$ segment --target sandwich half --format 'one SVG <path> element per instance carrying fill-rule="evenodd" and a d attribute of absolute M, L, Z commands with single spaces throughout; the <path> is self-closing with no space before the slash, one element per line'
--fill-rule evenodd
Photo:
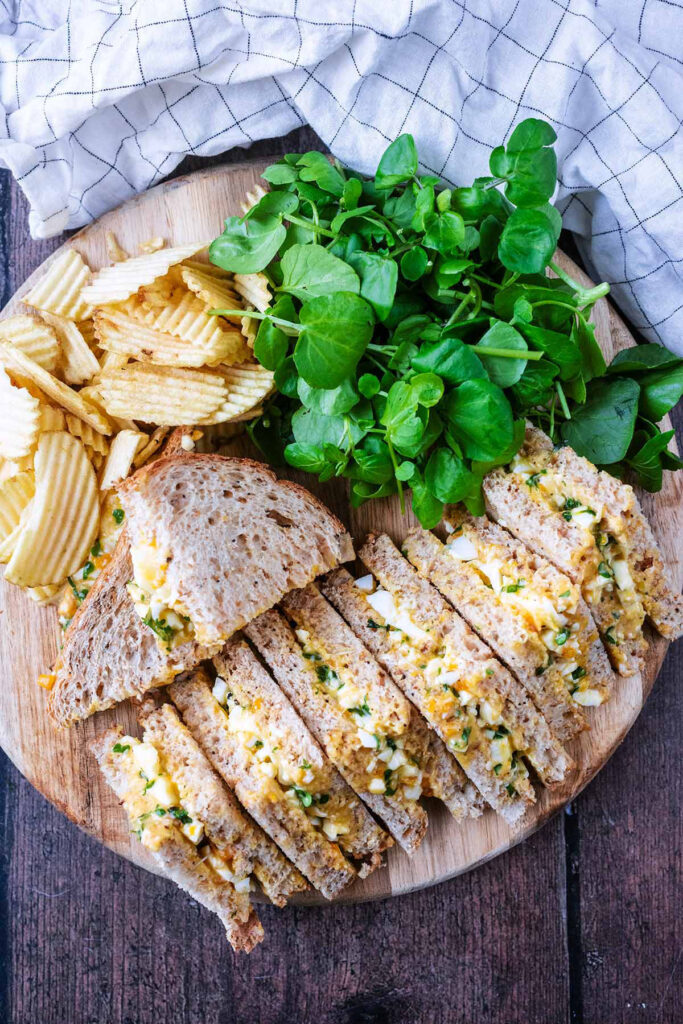
<path fill-rule="evenodd" d="M 115 727 L 98 736 L 90 745 L 106 781 L 122 802 L 131 822 L 132 829 L 158 862 L 165 874 L 200 903 L 216 914 L 224 925 L 229 942 L 236 951 L 250 952 L 263 938 L 263 928 L 250 903 L 248 892 L 248 873 L 237 879 L 226 862 L 225 870 L 216 866 L 223 863 L 218 853 L 208 855 L 199 849 L 194 839 L 200 826 L 181 803 L 179 793 L 153 745 L 123 734 L 121 727 Z M 239 870 L 247 871 L 247 864 L 243 861 Z M 152 785 L 148 785 L 148 779 L 153 777 Z"/>
<path fill-rule="evenodd" d="M 402 555 L 386 535 L 370 535 L 359 555 L 370 573 L 356 582 L 346 570 L 335 571 L 322 582 L 321 588 L 373 654 L 429 722 L 488 803 L 510 824 L 519 820 L 536 798 L 529 776 L 529 764 L 548 787 L 563 782 L 573 764 L 518 680 L 508 671 L 430 583 Z"/>
<path fill-rule="evenodd" d="M 483 517 L 473 517 L 456 508 L 449 511 L 445 526 L 449 534 L 445 545 L 433 534 L 419 529 L 411 531 L 402 545 L 404 554 L 425 578 L 429 579 L 520 680 L 558 738 L 566 741 L 588 726 L 584 708 L 604 703 L 612 690 L 615 676 L 579 587 L 541 556 L 534 554 L 500 526 Z"/>
<path fill-rule="evenodd" d="M 457 819 L 480 812 L 480 798 L 440 740 L 318 589 L 313 584 L 285 596 L 280 611 L 270 610 L 244 629 L 278 682 L 340 773 L 408 853 L 413 853 L 427 830 L 427 816 L 419 801 L 422 795 L 442 796 Z"/>
<path fill-rule="evenodd" d="M 243 640 L 231 640 L 214 660 L 219 675 L 213 681 L 203 669 L 171 684 L 169 694 L 201 748 L 244 807 L 304 875 L 327 899 L 337 896 L 359 875 L 364 876 L 381 863 L 381 853 L 393 842 L 386 832 L 378 825 L 326 757 L 282 691 Z"/>
<path fill-rule="evenodd" d="M 647 645 L 641 628 L 647 615 L 661 634 L 672 639 L 683 632 L 683 603 L 675 590 L 651 530 L 632 488 L 592 465 L 567 446 L 555 450 L 549 437 L 529 424 L 524 444 L 507 469 L 497 468 L 485 477 L 483 487 L 488 513 L 534 551 L 540 553 L 578 583 L 594 617 L 615 669 L 624 676 L 640 670 Z"/>
<path fill-rule="evenodd" d="M 162 618 L 170 629 L 167 646 L 172 647 L 190 638 L 209 647 L 221 644 L 252 619 L 275 604 L 289 590 L 306 585 L 317 576 L 354 557 L 352 541 L 342 524 L 311 494 L 294 483 L 278 480 L 269 468 L 252 460 L 200 454 L 175 454 L 146 465 L 119 486 L 119 496 L 125 512 L 131 547 L 135 601 L 141 616 L 157 623 Z"/>

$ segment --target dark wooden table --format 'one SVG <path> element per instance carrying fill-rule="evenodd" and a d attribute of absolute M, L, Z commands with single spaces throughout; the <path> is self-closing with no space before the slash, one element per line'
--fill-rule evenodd
<path fill-rule="evenodd" d="M 645 709 L 621 748 L 576 803 L 524 844 L 482 868 L 435 888 L 392 900 L 358 906 L 261 911 L 267 939 L 250 957 L 233 957 L 217 920 L 164 880 L 142 872 L 85 837 L 38 794 L 0 753 L 0 817 L 3 839 L 0 863 L 0 1024 L 388 1024 L 682 1024 L 683 974 L 681 775 L 683 647 L 671 651 Z M 0 172 L 1 304 L 62 239 L 36 243 L 29 238 L 26 202 L 7 172 Z M 252 148 L 254 155 L 312 147 L 317 141 L 308 130 Z M 211 162 L 242 159 L 242 149 Z M 208 163 L 189 159 L 182 171 Z"/>

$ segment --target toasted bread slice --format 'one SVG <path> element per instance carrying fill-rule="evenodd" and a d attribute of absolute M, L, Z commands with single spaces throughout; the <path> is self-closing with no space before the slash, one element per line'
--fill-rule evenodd
<path fill-rule="evenodd" d="M 551 786 L 564 780 L 573 763 L 521 686 L 430 583 L 423 579 L 386 536 L 370 536 L 359 555 L 373 575 L 362 579 L 360 588 L 346 571 L 338 570 L 322 582 L 322 589 L 443 740 L 488 803 L 510 823 L 517 822 L 536 799 L 525 762 L 530 763 L 545 784 Z"/>
<path fill-rule="evenodd" d="M 307 491 L 292 482 L 278 480 L 269 468 L 251 460 L 200 454 L 175 454 L 143 467 L 118 488 L 130 535 L 135 580 L 156 619 L 155 605 L 167 608 L 191 627 L 197 641 L 210 646 L 224 641 L 253 618 L 274 605 L 287 591 L 304 585 L 331 568 L 354 557 L 351 539 L 341 523 Z"/>
<path fill-rule="evenodd" d="M 179 717 L 173 705 L 166 703 L 158 707 L 148 699 L 138 715 L 138 720 L 144 729 L 144 740 L 155 747 L 165 768 L 177 787 L 181 804 L 195 820 L 201 823 L 210 843 L 238 879 L 254 875 L 271 901 L 283 907 L 291 896 L 309 887 L 297 869 L 291 865 L 268 836 L 245 815 L 234 796 L 212 767 L 199 746 Z"/>
<path fill-rule="evenodd" d="M 122 802 L 143 844 L 153 855 L 167 876 L 205 907 L 218 915 L 226 930 L 228 941 L 236 951 L 251 951 L 263 938 L 263 930 L 246 892 L 237 892 L 233 883 L 221 877 L 182 830 L 182 808 L 162 808 L 152 787 L 146 789 L 134 753 L 135 746 L 144 746 L 131 737 L 124 737 L 122 727 L 115 727 L 98 736 L 90 745 L 107 782 Z"/>
<path fill-rule="evenodd" d="M 414 709 L 361 644 L 313 585 L 285 597 L 283 607 L 299 627 L 295 633 L 283 615 L 271 609 L 244 629 L 280 685 L 342 776 L 374 813 L 383 820 L 394 838 L 411 855 L 417 848 L 427 829 L 427 814 L 417 801 L 429 784 L 424 772 L 429 745 L 428 730 Z"/>
<path fill-rule="evenodd" d="M 169 691 L 186 724 L 218 772 L 236 794 L 242 805 L 314 886 L 330 899 L 340 894 L 359 873 L 364 874 L 381 863 L 381 852 L 392 841 L 376 824 L 331 765 L 279 688 L 243 641 L 230 641 L 215 661 L 221 674 L 214 683 L 203 669 L 173 683 Z M 362 863 L 358 873 L 341 849 L 342 842 L 346 853 Z"/>
<path fill-rule="evenodd" d="M 428 578 L 521 681 L 559 739 L 566 741 L 588 726 L 584 708 L 604 703 L 614 685 L 614 674 L 578 585 L 540 556 L 531 553 L 500 526 L 483 517 L 473 517 L 453 508 L 448 515 L 447 526 L 452 531 L 445 546 L 432 533 L 413 529 L 402 545 L 404 553 L 424 577 Z"/>
<path fill-rule="evenodd" d="M 603 638 L 612 664 L 622 676 L 640 671 L 647 645 L 641 629 L 647 614 L 658 630 L 668 637 L 679 635 L 683 627 L 683 604 L 672 583 L 657 544 L 632 488 L 598 469 L 567 447 L 555 451 L 549 438 L 538 429 L 528 425 L 524 444 L 508 469 L 496 468 L 484 478 L 483 489 L 489 514 L 534 551 L 541 554 L 579 584 Z"/>
<path fill-rule="evenodd" d="M 126 587 L 133 573 L 127 537 L 125 529 L 118 541 L 111 561 L 101 573 L 69 625 L 55 668 L 56 679 L 48 700 L 48 710 L 56 725 L 65 726 L 131 697 L 140 697 L 151 688 L 166 684 L 179 672 L 189 669 L 213 652 L 191 640 L 177 646 L 170 652 L 159 645 L 155 634 L 137 613 Z"/>

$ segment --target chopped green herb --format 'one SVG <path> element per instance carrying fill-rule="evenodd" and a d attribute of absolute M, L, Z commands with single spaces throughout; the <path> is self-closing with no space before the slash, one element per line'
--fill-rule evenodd
<path fill-rule="evenodd" d="M 356 714 L 362 717 L 370 716 L 371 712 L 366 695 L 361 705 L 356 707 L 352 707 L 348 709 L 351 713 Z"/>
<path fill-rule="evenodd" d="M 506 586 L 503 588 L 504 592 L 510 593 L 514 593 L 522 589 L 526 586 L 526 581 L 522 579 L 518 579 L 517 582 Z"/>
<path fill-rule="evenodd" d="M 95 566 L 92 561 L 88 560 L 85 564 L 82 571 L 82 577 L 85 581 L 95 570 Z"/>
<path fill-rule="evenodd" d="M 178 630 L 168 624 L 164 618 L 154 619 L 150 609 L 143 621 L 150 628 L 166 643 L 170 643 Z"/>
<path fill-rule="evenodd" d="M 161 817 L 165 816 L 166 812 L 166 809 L 159 805 L 158 804 L 156 808 L 155 808 L 153 813 L 158 816 Z"/>
<path fill-rule="evenodd" d="M 68 576 L 67 579 L 69 585 L 76 599 L 79 604 L 84 600 L 88 593 L 88 588 L 78 589 L 71 576 Z"/>
<path fill-rule="evenodd" d="M 307 770 L 311 768 L 311 764 L 307 761 L 305 760 L 301 763 L 300 767 L 305 770 Z"/>
<path fill-rule="evenodd" d="M 143 789 L 143 794 L 145 793 L 154 785 L 155 779 L 148 779 L 145 784 L 145 785 Z"/>
<path fill-rule="evenodd" d="M 102 547 L 101 543 L 98 538 L 93 545 L 90 552 L 92 557 L 94 558 L 100 555 L 102 551 Z"/>
<path fill-rule="evenodd" d="M 391 769 L 387 768 L 384 772 L 385 795 L 390 796 L 395 795 L 397 787 L 392 785 L 393 773 Z"/>
<path fill-rule="evenodd" d="M 387 624 L 381 624 L 377 623 L 374 619 L 370 618 L 367 620 L 367 624 L 370 629 L 379 630 L 383 629 L 387 631 L 391 630 L 391 626 Z"/>
<path fill-rule="evenodd" d="M 571 590 L 567 590 L 558 595 L 560 599 L 561 598 L 567 598 L 571 596 Z"/>
<path fill-rule="evenodd" d="M 313 802 L 313 797 L 311 793 L 298 787 L 293 787 L 292 791 L 293 791 L 296 797 L 303 808 L 309 808 Z"/>
<path fill-rule="evenodd" d="M 125 517 L 125 511 L 121 508 L 117 508 L 112 511 L 112 516 L 116 523 L 120 525 L 123 521 Z"/>
<path fill-rule="evenodd" d="M 467 749 L 471 732 L 471 727 L 469 726 L 464 728 L 459 739 L 454 738 L 450 741 L 453 748 L 463 752 Z"/>
<path fill-rule="evenodd" d="M 325 804 L 329 801 L 330 797 L 328 793 L 322 793 L 314 796 L 314 802 L 318 804 Z"/>
<path fill-rule="evenodd" d="M 604 633 L 605 640 L 609 643 L 613 645 L 618 645 L 619 642 L 614 635 L 614 627 L 610 626 Z"/>
<path fill-rule="evenodd" d="M 598 568 L 598 574 L 602 577 L 610 580 L 614 578 L 614 574 L 608 563 L 605 561 L 600 561 Z"/>
<path fill-rule="evenodd" d="M 184 808 L 177 806 L 169 808 L 169 813 L 171 816 L 182 824 L 188 824 L 192 823 L 193 819 Z"/>
<path fill-rule="evenodd" d="M 516 796 L 517 792 L 514 785 L 511 783 L 506 784 L 506 791 L 511 798 Z"/>
<path fill-rule="evenodd" d="M 486 676 L 490 676 L 489 677 L 494 675 L 494 670 L 491 668 L 487 668 L 485 671 Z"/>
<path fill-rule="evenodd" d="M 587 673 L 586 669 L 582 666 L 578 666 L 571 674 L 573 680 L 577 681 L 585 677 Z"/>
<path fill-rule="evenodd" d="M 545 673 L 547 666 L 537 666 L 535 670 L 535 675 L 538 677 L 542 676 Z"/>
<path fill-rule="evenodd" d="M 554 642 L 557 646 L 561 646 L 565 644 L 569 637 L 571 633 L 570 627 L 563 627 L 555 636 Z"/>
<path fill-rule="evenodd" d="M 114 744 L 112 749 L 114 753 L 123 753 L 131 749 L 129 744 L 122 744 L 118 742 Z"/>
<path fill-rule="evenodd" d="M 547 474 L 547 470 L 544 469 L 536 473 L 530 475 L 525 481 L 526 485 L 530 488 L 539 488 L 539 483 L 540 477 Z"/>
<path fill-rule="evenodd" d="M 503 764 L 499 763 L 493 766 L 493 770 L 496 775 L 500 775 L 499 774 L 502 769 L 502 765 Z"/>
<path fill-rule="evenodd" d="M 262 748 L 264 744 L 262 740 L 258 739 L 257 738 L 252 745 L 252 749 L 256 750 Z"/>
<path fill-rule="evenodd" d="M 322 660 L 320 654 L 314 651 L 307 651 L 302 652 L 304 658 L 308 660 L 314 661 L 318 661 Z"/>

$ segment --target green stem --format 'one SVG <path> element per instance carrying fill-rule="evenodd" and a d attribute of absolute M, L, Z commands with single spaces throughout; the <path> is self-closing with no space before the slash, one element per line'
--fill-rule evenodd
<path fill-rule="evenodd" d="M 571 419 L 571 414 L 566 399 L 561 383 L 556 380 L 556 389 L 557 393 L 564 416 L 567 420 Z"/>
<path fill-rule="evenodd" d="M 302 325 L 274 316 L 267 312 L 260 312 L 255 310 L 233 309 L 212 309 L 208 311 L 209 315 L 229 316 L 234 315 L 260 320 L 269 320 L 278 326 L 298 334 L 303 330 Z"/>
<path fill-rule="evenodd" d="M 334 232 L 322 227 L 313 221 L 298 217 L 291 214 L 287 214 L 286 219 L 289 223 L 299 226 L 311 231 L 312 233 L 322 235 L 329 238 L 334 239 L 338 237 Z"/>
<path fill-rule="evenodd" d="M 476 346 L 476 354 L 481 357 L 482 356 L 503 357 L 519 359 L 525 359 L 533 361 L 537 361 L 543 358 L 544 353 L 534 350 L 512 350 L 493 348 L 486 346 Z"/>
<path fill-rule="evenodd" d="M 397 486 L 397 490 L 399 497 L 401 514 L 405 514 L 405 505 L 402 485 L 400 480 L 395 476 Z M 398 464 L 393 447 L 388 437 L 387 436 L 386 442 L 394 470 L 395 475 L 398 468 Z"/>
<path fill-rule="evenodd" d="M 495 289 L 501 289 L 503 285 L 492 281 L 484 276 L 469 272 L 468 277 L 472 278 L 486 285 Z"/>
<path fill-rule="evenodd" d="M 588 305 L 607 295 L 610 290 L 609 284 L 604 282 L 589 289 L 585 288 L 577 282 L 561 267 L 552 260 L 548 266 L 558 278 L 569 286 L 581 296 L 581 305 Z"/>

